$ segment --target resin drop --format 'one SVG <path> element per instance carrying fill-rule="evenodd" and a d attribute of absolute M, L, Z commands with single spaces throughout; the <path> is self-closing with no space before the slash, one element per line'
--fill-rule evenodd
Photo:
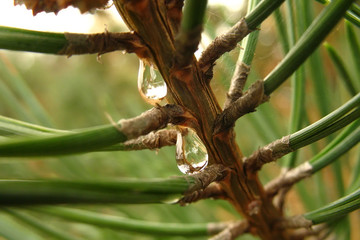
<path fill-rule="evenodd" d="M 176 157 L 177 165 L 180 171 L 185 174 L 190 174 L 198 172 L 203 170 L 207 166 L 208 162 L 208 154 L 205 146 L 200 139 L 196 133 L 192 129 L 188 128 L 186 134 L 184 135 L 179 131 L 177 135 L 176 150 Z"/>
<path fill-rule="evenodd" d="M 167 92 L 167 88 L 166 84 L 161 75 L 157 70 L 155 70 L 153 66 L 150 66 L 145 63 L 141 60 L 140 61 L 139 65 L 138 80 L 138 88 L 141 95 L 147 102 L 153 105 L 160 103 L 162 99 L 166 96 Z"/>

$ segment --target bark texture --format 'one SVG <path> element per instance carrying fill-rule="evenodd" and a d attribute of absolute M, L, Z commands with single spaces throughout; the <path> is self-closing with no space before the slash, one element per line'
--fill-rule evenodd
<path fill-rule="evenodd" d="M 243 156 L 235 141 L 235 135 L 231 125 L 214 134 L 214 130 L 222 111 L 210 86 L 205 72 L 212 66 L 218 55 L 234 48 L 239 40 L 250 32 L 246 27 L 243 19 L 232 29 L 228 43 L 229 48 L 223 48 L 216 51 L 219 39 L 213 43 L 215 52 L 203 57 L 201 68 L 195 58 L 191 58 L 191 62 L 185 66 L 178 65 L 175 58 L 178 54 L 175 44 L 176 35 L 179 18 L 179 2 L 175 1 L 151 0 L 114 0 L 114 4 L 129 28 L 135 32 L 149 49 L 150 55 L 148 60 L 157 67 L 167 84 L 168 90 L 167 100 L 184 108 L 187 114 L 187 119 L 178 124 L 194 129 L 205 145 L 209 155 L 209 167 L 216 164 L 230 170 L 226 177 L 220 181 L 221 191 L 225 192 L 226 197 L 245 218 L 248 226 L 245 230 L 264 239 L 289 239 L 288 232 L 278 228 L 274 228 L 274 224 L 283 217 L 281 211 L 276 208 L 266 194 L 263 187 L 258 178 L 256 172 L 246 176 L 242 160 Z M 263 94 L 259 94 L 255 105 L 263 100 Z M 173 8 L 169 9 L 170 2 Z"/>

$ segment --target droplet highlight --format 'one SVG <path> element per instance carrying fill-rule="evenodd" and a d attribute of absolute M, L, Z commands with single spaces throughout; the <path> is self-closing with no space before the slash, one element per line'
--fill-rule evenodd
<path fill-rule="evenodd" d="M 138 89 L 141 96 L 149 103 L 153 105 L 159 104 L 165 97 L 167 94 L 167 88 L 166 84 L 161 75 L 152 65 L 150 66 L 143 61 L 141 59 L 139 64 L 138 81 Z"/>
<path fill-rule="evenodd" d="M 185 174 L 191 174 L 199 172 L 203 170 L 207 166 L 208 162 L 208 154 L 205 146 L 200 139 L 196 133 L 196 132 L 189 128 L 187 128 L 187 133 L 183 134 L 179 130 L 177 135 L 176 150 L 176 159 L 177 165 L 180 171 Z"/>

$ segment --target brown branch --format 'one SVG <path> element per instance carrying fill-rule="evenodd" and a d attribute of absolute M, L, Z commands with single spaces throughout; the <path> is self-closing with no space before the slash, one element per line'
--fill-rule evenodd
<path fill-rule="evenodd" d="M 282 229 L 289 228 L 309 228 L 313 225 L 312 221 L 305 218 L 304 217 L 303 215 L 297 215 L 295 216 L 284 218 L 280 220 L 275 223 L 275 227 Z"/>
<path fill-rule="evenodd" d="M 191 177 L 195 179 L 195 183 L 185 192 L 184 196 L 191 194 L 196 191 L 205 189 L 209 184 L 215 182 L 223 180 L 226 176 L 228 176 L 231 170 L 228 168 L 220 164 L 212 164 L 214 165 L 207 166 L 204 170 L 204 171 L 191 175 Z"/>
<path fill-rule="evenodd" d="M 215 123 L 214 132 L 215 135 L 232 127 L 237 119 L 246 114 L 255 111 L 255 108 L 268 99 L 268 97 L 264 95 L 264 85 L 262 80 L 258 80 L 250 86 L 250 87 L 245 93 L 245 94 L 234 102 L 219 115 Z"/>
<path fill-rule="evenodd" d="M 146 58 L 149 56 L 148 49 L 136 33 L 132 32 L 120 33 L 113 33 L 106 31 L 104 33 L 90 34 L 65 33 L 65 37 L 68 43 L 58 54 L 66 55 L 69 57 L 73 55 L 82 54 L 90 54 L 97 53 L 100 55 L 108 52 L 121 50 L 130 53 L 135 53 L 141 58 Z"/>
<path fill-rule="evenodd" d="M 208 235 L 212 235 L 217 234 L 224 230 L 225 229 L 229 226 L 229 223 L 225 222 L 222 222 L 218 223 L 208 223 L 207 226 L 207 231 Z"/>
<path fill-rule="evenodd" d="M 226 193 L 225 192 L 222 188 L 220 184 L 214 182 L 204 189 L 202 189 L 198 190 L 186 195 L 177 202 L 182 206 L 185 206 L 191 203 L 204 199 L 210 199 L 208 198 L 215 199 L 226 199 L 227 197 Z"/>
<path fill-rule="evenodd" d="M 91 10 L 97 8 L 102 8 L 106 7 L 106 6 L 109 1 L 110 0 L 53 0 L 14 0 L 14 5 L 25 4 L 26 8 L 32 10 L 34 16 L 38 13 L 43 11 L 48 13 L 51 12 L 57 13 L 61 10 L 68 7 L 68 6 L 72 6 L 79 9 L 81 13 L 83 13 Z"/>
<path fill-rule="evenodd" d="M 246 64 L 239 60 L 236 64 L 235 70 L 233 76 L 231 80 L 231 84 L 227 95 L 227 98 L 224 105 L 224 109 L 227 109 L 229 106 L 243 95 L 243 89 L 245 85 L 248 75 L 250 71 L 250 66 Z"/>
<path fill-rule="evenodd" d="M 127 136 L 127 139 L 133 139 L 138 137 L 149 133 L 152 131 L 160 129 L 166 127 L 167 123 L 177 124 L 181 123 L 187 119 L 187 114 L 181 106 L 170 104 L 168 104 L 162 107 L 156 107 L 149 110 L 134 118 L 128 119 L 123 119 L 118 122 L 119 125 L 117 126 L 121 132 Z"/>
<path fill-rule="evenodd" d="M 199 173 L 192 175 L 191 177 L 195 178 L 195 183 L 185 192 L 184 197 L 179 200 L 178 203 L 183 206 L 193 202 L 195 202 L 201 199 L 210 198 L 215 198 L 220 199 L 218 198 L 226 199 L 226 194 L 220 185 L 215 182 L 223 180 L 227 176 L 228 176 L 231 170 L 227 168 L 220 164 L 214 164 L 205 168 L 205 170 Z"/>
<path fill-rule="evenodd" d="M 262 165 L 276 160 L 289 153 L 293 151 L 290 146 L 289 143 L 290 135 L 288 135 L 269 144 L 260 149 L 255 152 L 250 156 L 244 159 L 244 168 L 247 173 L 255 172 L 261 169 Z"/>
<path fill-rule="evenodd" d="M 246 22 L 244 18 L 243 18 L 238 22 L 226 33 L 215 38 L 215 39 L 204 51 L 199 61 L 200 66 L 203 72 L 208 72 L 208 70 L 212 68 L 216 60 L 225 53 L 235 48 L 238 42 L 242 40 L 245 36 L 249 34 L 252 30 L 249 29 Z"/>
<path fill-rule="evenodd" d="M 150 132 L 149 134 L 133 139 L 126 141 L 123 143 L 117 144 L 100 150 L 105 151 L 117 151 L 119 150 L 124 151 L 128 151 L 148 149 L 152 150 L 157 149 L 159 149 L 166 146 L 172 146 L 176 144 L 177 132 L 179 131 L 175 130 L 164 129 L 154 132 Z"/>
<path fill-rule="evenodd" d="M 312 172 L 312 166 L 307 162 L 305 162 L 297 167 L 287 171 L 267 184 L 266 183 L 265 189 L 266 193 L 270 196 L 273 196 L 277 194 L 279 190 L 285 188 L 289 188 L 294 184 L 301 180 L 310 176 L 311 176 Z"/>
<path fill-rule="evenodd" d="M 232 240 L 241 235 L 249 231 L 249 225 L 247 221 L 239 221 L 228 225 L 230 226 L 228 226 L 226 229 L 222 231 L 218 234 L 208 240 Z"/>
<path fill-rule="evenodd" d="M 311 228 L 307 228 L 297 229 L 292 232 L 291 233 L 289 237 L 293 240 L 302 240 L 306 237 L 310 236 L 314 236 L 318 235 L 325 230 L 326 231 L 328 231 L 327 226 L 326 224 L 320 224 L 318 225 L 312 226 Z M 319 239 L 318 237 L 317 239 Z"/>

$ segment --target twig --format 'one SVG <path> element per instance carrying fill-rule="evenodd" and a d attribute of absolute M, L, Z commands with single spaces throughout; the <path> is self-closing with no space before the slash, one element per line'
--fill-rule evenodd
<path fill-rule="evenodd" d="M 255 172 L 261 169 L 262 165 L 276 160 L 289 153 L 293 151 L 290 146 L 289 143 L 290 135 L 288 135 L 271 143 L 256 151 L 250 156 L 244 159 L 244 167 L 245 171 L 249 173 L 251 172 Z"/>
<path fill-rule="evenodd" d="M 68 0 L 64 1 L 44 0 L 14 0 L 14 4 L 16 5 L 21 4 L 25 4 L 25 5 L 28 9 L 32 9 L 34 17 L 37 13 L 44 11 L 48 13 L 51 12 L 57 13 L 62 9 L 66 8 L 71 5 L 79 9 L 81 13 L 83 13 L 91 10 L 97 8 L 105 8 L 109 0 L 98 0 L 94 1 L 82 0 Z"/>
<path fill-rule="evenodd" d="M 128 151 L 137 150 L 150 149 L 152 150 L 161 148 L 167 146 L 172 146 L 176 144 L 177 133 L 178 131 L 177 130 L 169 129 L 164 129 L 154 132 L 150 132 L 149 134 L 133 139 L 126 141 L 123 143 L 117 144 L 100 150 L 105 151 L 118 151 L 116 150 Z"/>
<path fill-rule="evenodd" d="M 275 227 L 282 229 L 289 228 L 310 228 L 313 224 L 313 222 L 312 221 L 307 219 L 302 215 L 297 215 L 295 216 L 284 218 L 276 222 Z"/>
<path fill-rule="evenodd" d="M 241 235 L 249 231 L 249 225 L 247 221 L 239 221 L 228 225 L 230 226 L 228 226 L 226 229 L 222 231 L 213 237 L 208 240 L 232 240 Z"/>
<path fill-rule="evenodd" d="M 106 31 L 102 33 L 89 34 L 65 33 L 65 37 L 68 43 L 64 48 L 60 50 L 58 54 L 70 56 L 80 54 L 90 54 L 97 53 L 100 55 L 108 52 L 120 50 L 129 53 L 135 53 L 141 58 L 146 58 L 149 56 L 148 49 L 136 33 L 132 32 L 118 33 L 114 33 Z"/>
<path fill-rule="evenodd" d="M 250 71 L 250 66 L 239 60 L 236 64 L 235 70 L 233 76 L 231 80 L 231 84 L 227 95 L 227 98 L 224 105 L 224 109 L 227 109 L 229 106 L 243 95 L 243 89 L 245 85 L 248 75 Z"/>
<path fill-rule="evenodd" d="M 225 199 L 226 197 L 226 192 L 222 189 L 221 185 L 215 182 L 214 182 L 204 189 L 202 189 L 198 190 L 186 195 L 177 202 L 182 206 L 198 201 L 202 199 L 210 199 L 208 198 L 217 199 Z"/>
<path fill-rule="evenodd" d="M 220 164 L 212 164 L 214 165 L 207 166 L 204 171 L 191 175 L 192 176 L 190 177 L 195 179 L 195 183 L 185 192 L 185 196 L 193 194 L 193 192 L 200 190 L 203 190 L 211 183 L 223 180 L 228 175 L 231 170 L 228 168 Z"/>
<path fill-rule="evenodd" d="M 284 212 L 284 209 L 285 199 L 287 195 L 287 194 L 291 188 L 292 187 L 285 187 L 280 189 L 275 197 L 274 196 L 273 202 L 274 206 L 278 208 L 280 210 L 278 211 Z"/>
<path fill-rule="evenodd" d="M 259 80 L 252 84 L 245 94 L 234 102 L 219 115 L 215 123 L 214 134 L 217 134 L 228 129 L 232 127 L 237 119 L 246 114 L 255 111 L 255 108 L 268 99 L 264 94 L 264 86 L 262 80 Z"/>
<path fill-rule="evenodd" d="M 311 176 L 313 168 L 309 162 L 305 162 L 297 167 L 285 172 L 280 176 L 274 179 L 265 186 L 265 190 L 266 192 L 269 196 L 273 196 L 277 194 L 280 189 L 286 188 L 290 187 L 297 182 L 307 177 Z"/>
<path fill-rule="evenodd" d="M 297 229 L 290 233 L 290 239 L 295 240 L 303 240 L 305 237 L 318 235 L 325 230 L 328 230 L 326 224 L 321 224 L 313 226 L 311 228 L 307 228 Z"/>
<path fill-rule="evenodd" d="M 216 60 L 226 52 L 230 51 L 236 47 L 237 43 L 243 39 L 247 35 L 252 31 L 248 27 L 246 22 L 244 18 L 243 18 L 238 22 L 226 33 L 215 38 L 215 40 L 206 48 L 202 54 L 201 58 L 199 60 L 200 67 L 202 68 L 203 72 L 207 72 L 211 68 L 212 68 Z"/>
<path fill-rule="evenodd" d="M 183 108 L 177 105 L 168 104 L 163 107 L 156 107 L 149 110 L 134 118 L 128 119 L 123 119 L 118 122 L 119 126 L 120 124 L 119 131 L 120 131 L 127 136 L 127 139 L 132 139 L 147 134 L 152 131 L 163 128 L 169 123 L 177 124 L 186 120 L 186 113 Z"/>

